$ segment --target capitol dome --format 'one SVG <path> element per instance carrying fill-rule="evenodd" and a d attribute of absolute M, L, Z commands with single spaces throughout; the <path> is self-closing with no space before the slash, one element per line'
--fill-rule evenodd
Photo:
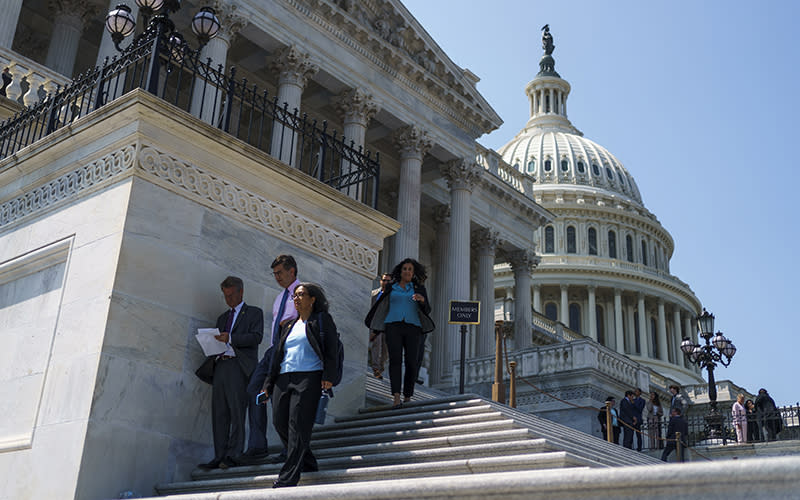
<path fill-rule="evenodd" d="M 681 385 L 701 382 L 697 367 L 686 360 L 679 346 L 684 337 L 696 338 L 695 318 L 702 306 L 689 285 L 670 273 L 670 262 L 675 244 L 670 234 L 644 205 L 634 178 L 616 157 L 604 147 L 585 137 L 567 118 L 567 100 L 571 87 L 555 70 L 552 39 L 546 26 L 543 41 L 545 53 L 540 62 L 540 71 L 525 89 L 529 102 L 530 118 L 521 131 L 498 151 L 505 162 L 531 177 L 535 201 L 555 215 L 555 220 L 533 232 L 533 240 L 540 262 L 532 274 L 532 305 L 533 311 L 652 369 L 656 379 L 678 381 Z M 505 291 L 513 284 L 512 268 L 496 266 L 496 298 L 502 302 L 501 310 L 508 311 L 511 299 Z"/>

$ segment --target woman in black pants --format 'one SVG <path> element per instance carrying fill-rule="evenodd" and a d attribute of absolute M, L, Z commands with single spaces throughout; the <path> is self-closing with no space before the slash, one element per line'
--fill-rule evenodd
<path fill-rule="evenodd" d="M 299 317 L 283 326 L 264 387 L 266 394 L 272 396 L 274 426 L 287 452 L 287 458 L 273 487 L 296 486 L 301 473 L 318 470 L 317 462 L 310 448 L 310 440 L 316 411 L 322 391 L 332 388 L 332 381 L 338 369 L 338 335 L 334 321 L 328 311 L 328 303 L 320 286 L 309 283 L 302 283 L 295 288 L 293 299 Z"/>
<path fill-rule="evenodd" d="M 372 307 L 364 323 L 374 331 L 385 331 L 389 357 L 389 373 L 394 406 L 398 407 L 412 397 L 418 372 L 418 356 L 422 335 L 433 330 L 434 326 L 429 316 L 431 309 L 425 288 L 422 284 L 427 277 L 424 267 L 414 259 L 406 258 L 397 265 L 392 272 L 393 283 Z M 405 373 L 402 379 L 402 391 L 403 398 L 401 402 L 401 375 L 404 355 Z"/>

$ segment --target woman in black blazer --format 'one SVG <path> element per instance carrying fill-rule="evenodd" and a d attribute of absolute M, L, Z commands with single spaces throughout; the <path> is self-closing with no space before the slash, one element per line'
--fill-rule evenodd
<path fill-rule="evenodd" d="M 389 374 L 394 407 L 398 407 L 412 397 L 419 369 L 418 356 L 421 345 L 422 335 L 434 330 L 434 325 L 429 316 L 431 309 L 426 291 L 423 284 L 427 276 L 424 267 L 414 259 L 406 258 L 397 265 L 391 273 L 393 282 L 373 305 L 364 322 L 372 330 L 386 332 L 386 339 L 389 355 Z M 401 377 L 403 363 L 405 367 L 405 374 Z M 403 398 L 401 402 L 401 387 Z"/>
<path fill-rule="evenodd" d="M 287 459 L 272 487 L 296 486 L 299 481 L 301 472 L 318 471 L 317 462 L 310 448 L 310 441 L 316 410 L 323 390 L 330 389 L 338 368 L 338 335 L 334 321 L 328 311 L 328 302 L 321 287 L 311 283 L 302 283 L 295 288 L 293 299 L 299 317 L 284 325 L 272 359 L 272 363 L 263 388 L 267 395 L 272 397 L 274 426 L 287 452 Z"/>

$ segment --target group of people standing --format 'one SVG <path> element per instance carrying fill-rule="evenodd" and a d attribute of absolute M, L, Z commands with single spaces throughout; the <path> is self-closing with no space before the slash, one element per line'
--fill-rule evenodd
<path fill-rule="evenodd" d="M 670 416 L 668 424 L 666 439 L 661 438 L 661 423 L 665 413 L 660 397 L 655 391 L 651 392 L 647 400 L 642 397 L 641 389 L 627 390 L 617 409 L 615 397 L 610 396 L 606 399 L 607 405 L 600 408 L 597 418 L 600 423 L 604 439 L 608 434 L 608 407 L 611 415 L 611 434 L 612 442 L 619 444 L 620 433 L 622 435 L 622 446 L 633 450 L 634 436 L 636 441 L 636 450 L 641 452 L 643 447 L 643 441 L 645 434 L 651 440 L 650 448 L 663 448 L 662 459 L 666 461 L 668 456 L 675 448 L 675 436 L 679 431 L 684 438 L 688 432 L 688 425 L 684 417 L 688 408 L 688 401 L 680 392 L 680 387 L 673 385 L 669 389 L 672 395 L 668 411 Z M 642 425 L 644 421 L 648 422 L 643 433 Z"/>
<path fill-rule="evenodd" d="M 317 284 L 299 281 L 297 277 L 297 263 L 291 255 L 280 255 L 271 263 L 272 275 L 283 290 L 274 301 L 270 334 L 271 344 L 259 362 L 257 354 L 264 332 L 263 311 L 243 302 L 244 285 L 240 278 L 229 276 L 220 285 L 228 309 L 217 318 L 217 340 L 226 344 L 227 349 L 223 353 L 208 357 L 202 366 L 211 369 L 212 399 L 212 428 L 215 454 L 212 461 L 198 465 L 205 470 L 267 462 L 284 463 L 272 487 L 294 486 L 298 483 L 301 472 L 318 470 L 317 462 L 310 448 L 310 439 L 318 404 L 323 390 L 330 390 L 339 367 L 338 334 L 323 289 Z M 269 461 L 267 447 L 267 399 L 272 401 L 273 425 L 283 444 L 282 453 Z M 243 453 L 245 438 L 245 414 L 250 426 L 247 450 Z"/>
<path fill-rule="evenodd" d="M 764 440 L 769 441 L 775 440 L 778 433 L 782 431 L 783 424 L 780 413 L 773 399 L 763 387 L 758 392 L 755 402 L 749 399 L 745 400 L 745 396 L 741 393 L 737 395 L 737 400 L 734 404 L 731 411 L 733 424 L 736 431 L 737 443 L 755 442 Z"/>
<path fill-rule="evenodd" d="M 436 327 L 430 317 L 431 308 L 424 283 L 427 278 L 425 267 L 412 258 L 406 258 L 394 267 L 391 273 L 384 273 L 381 277 L 381 287 L 372 293 L 372 305 L 365 319 L 365 325 L 369 328 L 372 345 L 371 352 L 373 373 L 375 377 L 382 378 L 385 355 L 388 355 L 390 384 L 394 407 L 400 407 L 413 396 L 424 354 L 426 335 Z"/>

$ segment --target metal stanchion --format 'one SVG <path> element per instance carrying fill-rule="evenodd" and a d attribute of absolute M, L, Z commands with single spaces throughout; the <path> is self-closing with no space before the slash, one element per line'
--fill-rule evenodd
<path fill-rule="evenodd" d="M 492 400 L 501 403 L 505 403 L 505 388 L 503 383 L 502 360 L 502 333 L 503 321 L 499 320 L 495 322 L 495 365 L 494 382 L 492 386 Z"/>
<path fill-rule="evenodd" d="M 516 409 L 516 366 L 517 364 L 514 360 L 509 363 L 511 373 L 510 374 L 509 397 L 509 406 Z"/>
<path fill-rule="evenodd" d="M 606 427 L 607 441 L 614 443 L 613 436 L 613 430 L 612 425 L 613 421 L 611 411 L 611 401 L 606 401 Z"/>
<path fill-rule="evenodd" d="M 675 435 L 676 439 L 676 444 L 677 458 L 678 462 L 683 462 L 683 450 L 681 438 L 681 433 L 677 431 Z"/>

